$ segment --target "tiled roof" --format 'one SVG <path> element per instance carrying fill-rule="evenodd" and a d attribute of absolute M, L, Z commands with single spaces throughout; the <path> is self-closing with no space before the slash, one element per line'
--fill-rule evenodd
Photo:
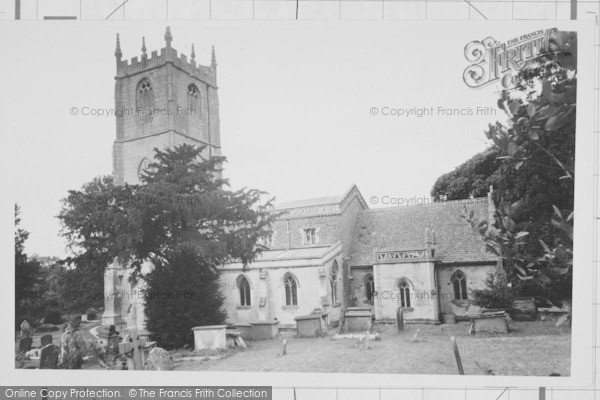
<path fill-rule="evenodd" d="M 314 266 L 321 267 L 324 263 L 340 254 L 341 250 L 341 242 L 339 241 L 329 246 L 318 246 L 285 250 L 272 250 L 264 251 L 251 265 L 252 268 L 267 268 L 274 267 L 278 268 L 283 267 L 309 267 Z M 224 264 L 222 267 L 226 269 L 238 269 L 243 267 L 239 260 L 234 260 Z"/>
<path fill-rule="evenodd" d="M 331 251 L 338 243 L 331 246 L 310 247 L 285 250 L 274 250 L 264 251 L 257 259 L 257 261 L 289 260 L 300 259 L 306 259 L 321 258 Z"/>
<path fill-rule="evenodd" d="M 452 202 L 435 203 L 431 204 L 378 209 L 364 210 L 359 212 L 355 226 L 350 264 L 354 266 L 374 264 L 376 252 L 385 251 L 426 249 L 426 230 L 434 231 L 437 243 L 435 257 L 442 262 L 464 262 L 495 261 L 497 258 L 486 250 L 482 239 L 460 215 L 465 209 L 474 211 L 475 215 L 481 218 L 487 218 L 488 212 L 488 198 L 478 198 Z"/>
<path fill-rule="evenodd" d="M 368 207 L 356 185 L 352 185 L 343 195 L 316 198 L 287 202 L 275 205 L 273 211 L 279 212 L 283 212 L 283 217 L 288 218 L 302 218 L 307 216 L 324 215 L 333 215 L 342 213 L 349 204 L 356 198 L 361 203 L 363 208 L 368 208 Z"/>
<path fill-rule="evenodd" d="M 324 205 L 336 204 L 340 203 L 343 198 L 342 196 L 330 196 L 328 197 L 324 197 L 309 199 L 286 202 L 284 202 L 275 206 L 275 210 L 281 210 L 294 208 L 311 207 L 315 206 Z"/>

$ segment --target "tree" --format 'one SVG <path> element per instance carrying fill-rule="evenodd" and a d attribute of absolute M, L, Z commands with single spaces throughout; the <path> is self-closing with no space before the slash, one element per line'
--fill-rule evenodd
<path fill-rule="evenodd" d="M 205 259 L 189 248 L 184 248 L 175 254 L 170 262 L 162 262 L 155 266 L 145 279 L 149 289 L 144 294 L 147 310 L 146 315 L 148 322 L 147 329 L 152 332 L 156 332 L 155 338 L 161 346 L 169 349 L 178 348 L 193 342 L 192 328 L 196 326 L 220 324 L 224 321 L 225 315 L 221 308 L 223 301 L 223 297 L 218 286 L 218 272 L 207 263 Z"/>
<path fill-rule="evenodd" d="M 499 155 L 501 163 L 490 179 L 496 189 L 494 199 L 497 209 L 494 224 L 465 215 L 473 228 L 481 234 L 489 249 L 499 255 L 503 261 L 509 281 L 517 291 L 530 293 L 540 289 L 555 301 L 571 298 L 572 265 L 575 141 L 577 35 L 570 32 L 556 32 L 549 44 L 551 53 L 540 56 L 518 74 L 518 85 L 512 91 L 504 90 L 498 102 L 499 107 L 511 118 L 508 126 L 496 121 L 485 133 Z"/>
<path fill-rule="evenodd" d="M 88 309 L 102 307 L 104 302 L 104 270 L 116 256 L 121 248 L 117 240 L 120 231 L 128 228 L 127 218 L 120 205 L 132 196 L 132 189 L 128 186 L 113 186 L 111 175 L 93 178 L 82 186 L 81 190 L 72 190 L 62 202 L 62 207 L 58 217 L 62 225 L 62 235 L 67 241 L 70 255 L 60 262 L 60 269 L 54 272 L 53 288 L 57 294 L 60 306 L 63 310 L 71 312 L 84 312 Z"/>
<path fill-rule="evenodd" d="M 34 306 L 36 299 L 36 284 L 38 280 L 38 274 L 40 270 L 40 264 L 37 258 L 26 256 L 24 245 L 29 236 L 29 232 L 21 228 L 20 207 L 15 203 L 15 308 L 17 320 L 26 317 L 30 317 L 34 311 Z"/>
<path fill-rule="evenodd" d="M 431 196 L 436 201 L 464 199 L 472 197 L 486 197 L 489 187 L 495 183 L 494 173 L 499 167 L 502 161 L 498 160 L 499 152 L 493 146 L 486 150 L 477 154 L 459 166 L 454 170 L 439 177 L 436 181 L 431 191 Z"/>
<path fill-rule="evenodd" d="M 160 302 L 150 301 L 147 305 L 148 324 L 160 330 L 156 332 L 167 347 L 181 344 L 182 337 L 169 334 L 171 326 L 178 326 L 180 318 L 194 317 L 185 324 L 197 325 L 209 321 L 214 324 L 222 322 L 224 315 L 218 312 L 221 300 L 218 289 L 217 267 L 228 261 L 239 260 L 245 267 L 265 249 L 258 241 L 271 233 L 270 224 L 276 216 L 270 211 L 272 199 L 263 201 L 265 193 L 255 189 L 230 190 L 226 179 L 220 178 L 221 165 L 226 161 L 224 157 L 202 158 L 203 148 L 187 145 L 162 150 L 156 149 L 154 160 L 142 174 L 140 185 L 113 186 L 108 179 L 96 179 L 83 187 L 83 191 L 70 191 L 59 217 L 63 223 L 65 236 L 73 247 L 82 249 L 76 257 L 79 263 L 85 255 L 89 261 L 96 260 L 95 268 L 104 268 L 113 258 L 132 269 L 131 280 L 147 280 L 148 293 L 157 293 L 156 285 L 173 294 L 180 289 L 172 285 L 186 284 L 207 289 L 207 294 L 199 297 L 203 303 L 212 297 L 216 300 L 200 307 L 197 302 L 180 302 L 176 313 L 162 313 Z M 190 274 L 185 283 L 175 278 L 172 271 L 185 268 L 178 264 L 184 259 L 189 260 L 198 271 Z M 142 264 L 149 261 L 157 271 L 145 276 L 141 269 Z M 196 278 L 211 279 L 210 281 L 191 281 Z M 167 289 L 161 282 L 169 282 Z"/>

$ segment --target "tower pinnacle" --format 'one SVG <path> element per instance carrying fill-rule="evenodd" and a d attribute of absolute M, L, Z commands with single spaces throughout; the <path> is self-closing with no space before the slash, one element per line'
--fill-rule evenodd
<path fill-rule="evenodd" d="M 191 55 L 191 60 L 195 60 L 195 55 L 196 57 L 194 45 L 193 43 L 191 46 L 191 52 L 190 57 Z"/>
<path fill-rule="evenodd" d="M 211 67 L 213 67 L 213 68 L 217 66 L 217 63 L 216 58 L 214 45 L 212 46 L 211 59 Z"/>
<path fill-rule="evenodd" d="M 169 26 L 167 26 L 165 36 L 164 36 L 166 43 L 167 48 L 171 48 L 171 43 L 173 39 Z"/>
<path fill-rule="evenodd" d="M 120 44 L 120 40 L 119 33 L 117 33 L 116 38 L 116 45 L 115 56 L 117 60 L 117 61 L 121 61 L 122 57 L 122 53 Z"/>
<path fill-rule="evenodd" d="M 142 59 L 147 59 L 147 50 L 145 42 L 145 37 L 142 37 L 142 49 L 141 47 L 142 53 Z"/>

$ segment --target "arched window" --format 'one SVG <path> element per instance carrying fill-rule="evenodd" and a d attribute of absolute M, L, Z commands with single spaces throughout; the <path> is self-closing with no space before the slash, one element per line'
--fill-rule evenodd
<path fill-rule="evenodd" d="M 338 273 L 338 269 L 339 271 L 337 260 L 334 260 L 332 267 L 331 274 L 331 278 L 330 282 L 331 292 L 332 304 L 334 304 L 338 302 L 337 284 Z"/>
<path fill-rule="evenodd" d="M 374 297 L 375 288 L 374 287 L 374 279 L 373 274 L 369 273 L 363 278 L 363 283 L 365 291 L 365 297 L 367 301 L 373 301 Z"/>
<path fill-rule="evenodd" d="M 290 274 L 286 274 L 283 281 L 285 290 L 285 304 L 288 306 L 294 306 L 298 305 L 297 296 L 297 282 L 295 278 Z"/>
<path fill-rule="evenodd" d="M 401 279 L 398 285 L 400 302 L 401 307 L 406 308 L 411 307 L 410 300 L 410 286 L 409 282 L 405 279 Z"/>
<path fill-rule="evenodd" d="M 462 271 L 458 270 L 451 275 L 450 281 L 452 282 L 454 295 L 454 299 L 459 300 L 464 300 L 468 299 L 467 286 L 467 282 L 465 274 Z"/>
<path fill-rule="evenodd" d="M 195 115 L 199 114 L 200 110 L 201 98 L 201 94 L 199 90 L 195 84 L 189 84 L 187 92 L 187 106 L 189 111 L 191 115 Z"/>
<path fill-rule="evenodd" d="M 250 285 L 246 277 L 242 275 L 239 276 L 237 284 L 239 290 L 240 306 L 251 306 L 251 290 Z"/>
<path fill-rule="evenodd" d="M 136 107 L 138 115 L 152 115 L 154 107 L 154 95 L 152 86 L 150 81 L 146 77 L 139 82 L 137 87 L 136 96 Z"/>

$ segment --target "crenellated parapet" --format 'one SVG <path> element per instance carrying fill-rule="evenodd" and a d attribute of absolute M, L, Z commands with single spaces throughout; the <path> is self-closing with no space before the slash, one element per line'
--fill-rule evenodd
<path fill-rule="evenodd" d="M 168 63 L 207 84 L 213 87 L 217 87 L 216 66 L 216 59 L 213 46 L 211 57 L 211 63 L 209 67 L 195 63 L 195 52 L 193 48 L 190 60 L 185 54 L 178 54 L 177 50 L 171 47 L 172 35 L 171 37 L 170 30 L 167 26 L 167 33 L 165 36 L 166 46 L 158 51 L 152 51 L 149 57 L 146 51 L 145 38 L 142 42 L 142 56 L 129 59 L 122 60 L 122 54 L 119 35 L 117 35 L 117 47 L 115 53 L 117 70 L 116 77 L 117 79 L 145 72 L 152 69 L 160 67 Z"/>

